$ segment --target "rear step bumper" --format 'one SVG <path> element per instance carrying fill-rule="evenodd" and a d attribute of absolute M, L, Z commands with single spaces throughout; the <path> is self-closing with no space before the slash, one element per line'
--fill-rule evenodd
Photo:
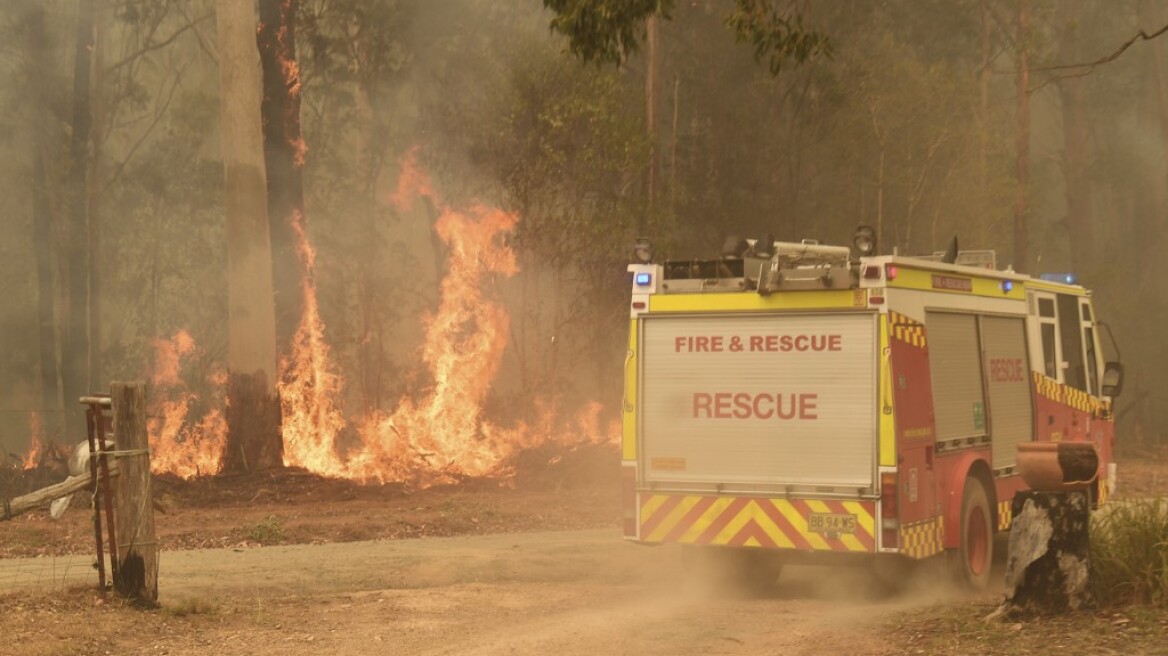
<path fill-rule="evenodd" d="M 636 541 L 649 544 L 670 543 L 719 546 L 755 547 L 816 552 L 874 553 L 877 549 L 876 502 L 864 500 L 790 499 L 759 496 L 740 496 L 642 493 L 637 494 L 638 512 Z"/>

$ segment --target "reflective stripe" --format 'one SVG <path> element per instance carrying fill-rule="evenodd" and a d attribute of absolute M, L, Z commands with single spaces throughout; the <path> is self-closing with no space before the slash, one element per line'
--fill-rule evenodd
<path fill-rule="evenodd" d="M 910 557 L 916 559 L 925 558 L 940 553 L 943 549 L 943 539 L 944 527 L 943 518 L 939 516 L 916 523 L 905 525 L 901 528 L 900 536 L 901 552 Z"/>
<path fill-rule="evenodd" d="M 641 515 L 641 534 L 645 542 L 655 543 L 674 542 L 689 544 L 739 546 L 820 551 L 875 552 L 875 503 L 866 501 L 796 500 L 768 498 L 694 495 L 642 494 Z M 825 534 L 810 531 L 807 520 L 812 513 L 855 515 L 856 524 L 855 533 Z"/>
<path fill-rule="evenodd" d="M 1012 500 L 998 501 L 998 516 L 997 531 L 1004 531 L 1009 529 L 1012 523 Z"/>

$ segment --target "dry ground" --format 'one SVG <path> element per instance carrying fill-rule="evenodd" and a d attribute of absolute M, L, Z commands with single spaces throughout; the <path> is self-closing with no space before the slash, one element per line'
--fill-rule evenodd
<path fill-rule="evenodd" d="M 535 454 L 509 485 L 479 481 L 413 492 L 402 486 L 362 486 L 289 471 L 251 478 L 219 478 L 188 482 L 160 479 L 157 490 L 169 512 L 156 516 L 162 553 L 159 609 L 139 610 L 94 591 L 91 516 L 82 508 L 53 523 L 42 512 L 0 524 L 0 654 L 366 654 L 735 654 L 959 654 L 1168 653 L 1168 613 L 1131 610 L 994 624 L 981 622 L 998 597 L 963 598 L 935 586 L 929 573 L 907 594 L 874 597 L 872 581 L 864 571 L 787 568 L 773 597 L 743 597 L 685 577 L 676 549 L 636 547 L 619 540 L 616 454 L 595 450 L 568 454 Z M 1119 461 L 1125 496 L 1164 496 L 1168 490 L 1168 457 L 1144 454 Z"/>

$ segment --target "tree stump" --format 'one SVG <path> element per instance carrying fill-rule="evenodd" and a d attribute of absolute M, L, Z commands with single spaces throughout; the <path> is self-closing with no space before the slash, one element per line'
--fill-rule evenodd
<path fill-rule="evenodd" d="M 226 417 L 228 429 L 222 469 L 226 471 L 247 472 L 283 467 L 283 446 L 280 433 L 280 409 L 278 397 L 270 387 L 262 370 L 251 374 L 232 373 L 229 380 Z"/>
<path fill-rule="evenodd" d="M 1084 491 L 1056 492 L 1027 491 L 1016 494 L 1012 502 L 1013 520 L 1009 538 L 1006 572 L 1006 600 L 1002 610 L 1014 608 L 1050 612 L 1081 609 L 1091 604 L 1088 587 L 1089 535 L 1088 531 L 1090 510 L 1088 494 Z"/>

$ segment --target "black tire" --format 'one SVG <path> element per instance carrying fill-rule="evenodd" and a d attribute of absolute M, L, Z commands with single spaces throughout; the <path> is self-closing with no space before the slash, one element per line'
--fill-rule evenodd
<path fill-rule="evenodd" d="M 983 485 L 978 479 L 972 477 L 967 479 L 964 487 L 960 521 L 960 544 L 951 556 L 955 576 L 958 583 L 967 589 L 975 591 L 985 590 L 989 583 L 993 561 L 994 544 L 993 515 L 988 494 Z"/>

